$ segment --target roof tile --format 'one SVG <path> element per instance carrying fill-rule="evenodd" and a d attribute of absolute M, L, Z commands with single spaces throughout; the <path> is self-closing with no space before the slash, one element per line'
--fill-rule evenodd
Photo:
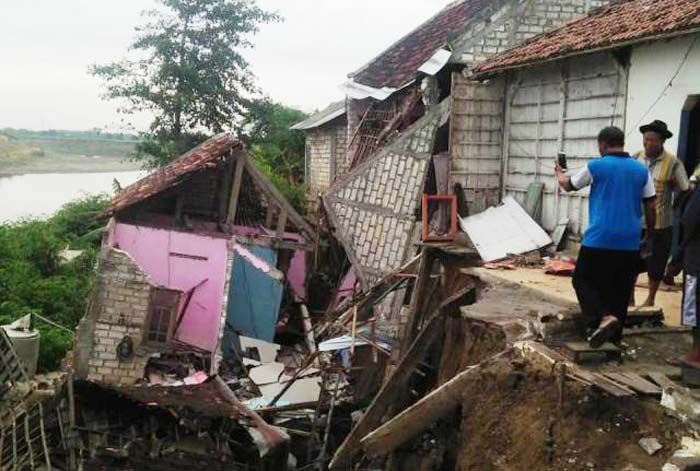
<path fill-rule="evenodd" d="M 166 166 L 157 170 L 140 180 L 122 190 L 111 202 L 106 211 L 107 214 L 113 214 L 133 205 L 154 195 L 174 185 L 190 174 L 213 165 L 218 165 L 218 161 L 225 153 L 234 148 L 243 148 L 243 144 L 228 133 L 221 133 L 211 138 L 178 158 Z"/>
<path fill-rule="evenodd" d="M 559 58 L 596 49 L 611 48 L 625 43 L 639 41 L 700 27 L 700 0 L 629 0 L 615 3 L 595 10 L 585 17 L 572 21 L 557 29 L 531 39 L 519 46 L 491 57 L 474 68 L 474 75 L 483 75 L 501 70 Z"/>
<path fill-rule="evenodd" d="M 451 4 L 386 50 L 376 58 L 350 76 L 357 82 L 375 88 L 391 87 L 396 88 L 403 86 L 414 78 L 419 68 L 454 36 L 464 31 L 470 19 L 490 2 L 489 0 L 463 0 Z"/>

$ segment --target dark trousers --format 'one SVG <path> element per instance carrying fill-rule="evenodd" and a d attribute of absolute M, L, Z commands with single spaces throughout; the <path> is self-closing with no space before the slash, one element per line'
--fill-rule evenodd
<path fill-rule="evenodd" d="M 623 326 L 627 315 L 628 306 L 638 270 L 640 255 L 638 251 L 630 251 L 599 249 L 587 247 L 582 247 L 579 254 L 573 278 L 573 285 L 584 316 L 589 319 L 590 327 L 597 328 L 602 318 L 608 315 L 615 316 Z M 622 338 L 618 335 L 613 341 L 617 341 Z"/>

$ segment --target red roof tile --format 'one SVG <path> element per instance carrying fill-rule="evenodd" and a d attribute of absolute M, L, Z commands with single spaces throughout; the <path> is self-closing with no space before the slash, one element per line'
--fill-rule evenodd
<path fill-rule="evenodd" d="M 414 78 L 419 68 L 454 36 L 463 32 L 470 19 L 483 8 L 490 3 L 490 0 L 463 0 L 449 5 L 436 15 L 404 37 L 362 68 L 350 75 L 356 82 L 375 88 L 389 87 L 396 88 L 406 84 Z"/>
<path fill-rule="evenodd" d="M 168 165 L 156 171 L 122 190 L 112 201 L 106 210 L 107 214 L 113 214 L 144 200 L 178 183 L 185 177 L 199 170 L 218 165 L 220 158 L 233 148 L 243 148 L 243 144 L 228 133 L 220 133 L 175 160 Z"/>
<path fill-rule="evenodd" d="M 548 33 L 534 37 L 517 47 L 493 56 L 480 64 L 472 71 L 476 75 L 482 75 L 504 69 L 560 58 L 593 50 L 609 48 L 700 28 L 700 0 L 631 0 L 618 2 L 595 10 L 585 17 L 568 23 L 561 27 Z"/>

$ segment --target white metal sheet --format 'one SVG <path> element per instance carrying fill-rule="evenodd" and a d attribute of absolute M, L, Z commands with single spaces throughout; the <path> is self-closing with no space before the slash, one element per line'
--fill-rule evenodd
<path fill-rule="evenodd" d="M 418 71 L 425 73 L 428 75 L 434 75 L 438 72 L 445 66 L 452 56 L 452 52 L 441 48 L 436 51 L 434 55 L 429 58 L 426 62 L 419 67 Z"/>
<path fill-rule="evenodd" d="M 469 236 L 483 260 L 489 262 L 502 259 L 512 255 L 523 254 L 550 245 L 552 241 L 548 234 L 539 226 L 513 198 L 509 196 L 503 200 L 503 204 L 497 207 L 492 207 L 478 214 L 465 218 L 460 218 L 461 227 Z"/>

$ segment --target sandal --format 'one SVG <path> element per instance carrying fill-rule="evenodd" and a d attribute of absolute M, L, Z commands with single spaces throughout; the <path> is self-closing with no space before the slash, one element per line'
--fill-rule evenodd
<path fill-rule="evenodd" d="M 614 334 L 620 323 L 619 320 L 615 319 L 604 326 L 598 328 L 588 339 L 589 346 L 594 349 L 597 349 L 604 345 Z"/>

